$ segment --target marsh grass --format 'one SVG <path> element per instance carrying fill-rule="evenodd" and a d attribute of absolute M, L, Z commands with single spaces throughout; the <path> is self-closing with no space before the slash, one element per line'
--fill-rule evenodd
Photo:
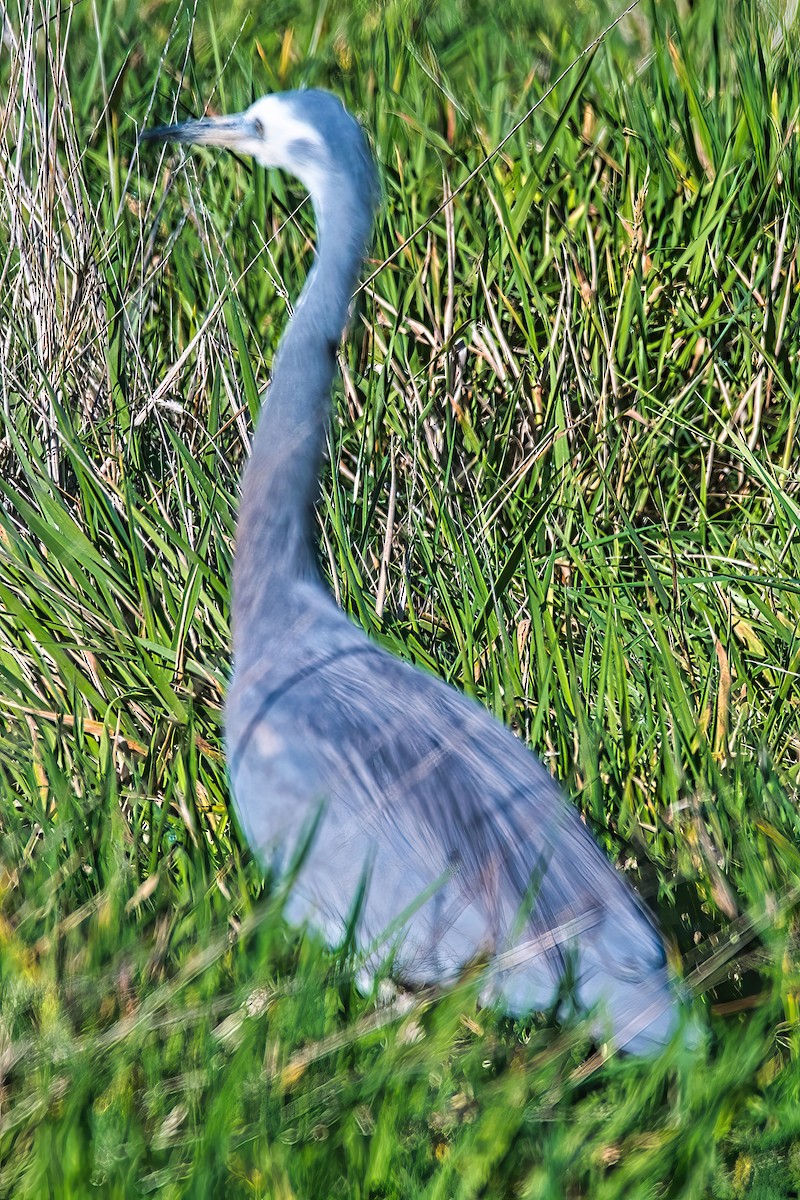
<path fill-rule="evenodd" d="M 707 0 L 687 11 L 643 5 L 545 99 L 498 156 L 426 225 L 428 218 L 602 28 L 600 11 L 564 18 L 539 6 L 276 6 L 260 12 L 99 3 L 2 10 L 0 145 L 0 1196 L 789 1197 L 800 1195 L 797 948 L 800 556 L 798 473 L 798 72 L 790 38 L 776 38 L 766 9 Z M 281 899 L 252 863 L 229 812 L 219 720 L 229 657 L 228 588 L 237 481 L 277 340 L 313 255 L 312 213 L 294 183 L 230 158 L 137 149 L 137 128 L 172 116 L 241 108 L 261 92 L 306 84 L 333 87 L 364 119 L 382 166 L 385 198 L 337 389 L 320 513 L 322 559 L 341 604 L 381 643 L 474 694 L 532 746 L 573 795 L 597 836 L 657 911 L 709 1035 L 698 1051 L 647 1063 L 602 1057 L 581 1024 L 511 1023 L 475 1006 L 477 982 L 383 1007 L 355 989 L 353 954 L 330 952 L 281 923 Z"/>

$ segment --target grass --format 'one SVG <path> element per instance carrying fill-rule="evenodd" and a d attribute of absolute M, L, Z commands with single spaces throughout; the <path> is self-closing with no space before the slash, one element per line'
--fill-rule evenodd
<path fill-rule="evenodd" d="M 211 11 L 128 0 L 57 7 L 47 1 L 4 13 L 0 133 L 0 1197 L 336 1197 L 797 1197 L 800 1193 L 798 888 L 800 884 L 800 487 L 798 483 L 798 121 L 800 85 L 795 52 L 765 7 L 704 0 L 687 11 L 644 3 L 547 96 L 549 84 L 602 29 L 606 13 L 576 5 L 569 20 L 544 5 L 279 5 Z M 709 1033 L 697 1054 L 644 1063 L 594 1054 L 586 1029 L 541 1018 L 517 1025 L 476 1007 L 473 979 L 441 998 L 383 1010 L 353 987 L 350 959 L 283 925 L 280 893 L 267 889 L 229 813 L 220 719 L 229 654 L 228 585 L 238 476 L 278 338 L 313 255 L 313 219 L 294 183 L 229 158 L 136 149 L 137 128 L 172 116 L 241 108 L 261 92 L 306 84 L 333 87 L 365 121 L 381 163 L 385 195 L 364 287 L 343 356 L 320 512 L 322 558 L 341 603 L 377 640 L 474 694 L 521 735 L 565 784 L 601 841 L 655 908 Z M 427 219 L 539 97 L 545 98 L 498 156 L 427 224 Z"/>

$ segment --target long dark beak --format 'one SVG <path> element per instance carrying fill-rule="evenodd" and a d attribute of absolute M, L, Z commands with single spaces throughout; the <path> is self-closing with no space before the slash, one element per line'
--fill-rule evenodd
<path fill-rule="evenodd" d="M 141 140 L 151 140 L 172 141 L 227 148 L 233 150 L 243 149 L 243 143 L 255 136 L 255 131 L 245 114 L 236 114 L 231 116 L 209 117 L 144 130 L 141 135 Z"/>

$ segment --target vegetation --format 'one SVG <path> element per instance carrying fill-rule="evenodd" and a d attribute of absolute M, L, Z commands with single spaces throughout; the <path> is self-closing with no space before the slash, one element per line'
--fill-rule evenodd
<path fill-rule="evenodd" d="M 64 5 L 34 0 L 1 18 L 0 201 L 0 1197 L 499 1197 L 795 1197 L 800 1195 L 800 814 L 799 174 L 800 71 L 766 7 L 701 0 L 686 11 L 646 0 L 551 90 L 550 86 L 614 16 L 580 3 L 569 17 L 536 3 L 406 2 L 203 6 L 112 0 Z M 446 995 L 385 1006 L 355 988 L 353 953 L 329 951 L 281 921 L 281 898 L 251 861 L 228 806 L 220 717 L 229 660 L 228 587 L 238 477 L 278 337 L 313 256 L 313 219 L 295 183 L 229 157 L 137 146 L 137 128 L 205 109 L 238 110 L 264 91 L 308 84 L 333 87 L 363 119 L 381 162 L 386 197 L 342 366 L 320 511 L 322 562 L 343 605 L 377 640 L 476 695 L 541 755 L 659 915 L 708 1036 L 697 1051 L 644 1062 L 604 1056 L 581 1024 L 559 1026 L 546 1014 L 517 1025 L 476 1007 L 474 977 Z M 483 159 L 534 104 L 534 110 L 490 163 Z"/>

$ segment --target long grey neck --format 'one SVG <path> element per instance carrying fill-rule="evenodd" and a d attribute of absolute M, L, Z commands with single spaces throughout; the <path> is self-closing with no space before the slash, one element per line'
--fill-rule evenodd
<path fill-rule="evenodd" d="M 233 627 L 235 655 L 256 658 L 263 643 L 280 633 L 282 614 L 291 588 L 299 581 L 318 578 L 314 509 L 318 494 L 318 480 L 330 410 L 330 391 L 336 365 L 336 353 L 347 318 L 350 299 L 355 290 L 372 214 L 340 178 L 320 197 L 315 198 L 318 235 L 318 257 L 301 294 L 275 359 L 272 378 L 254 437 L 251 456 L 243 477 L 233 573 Z"/>

